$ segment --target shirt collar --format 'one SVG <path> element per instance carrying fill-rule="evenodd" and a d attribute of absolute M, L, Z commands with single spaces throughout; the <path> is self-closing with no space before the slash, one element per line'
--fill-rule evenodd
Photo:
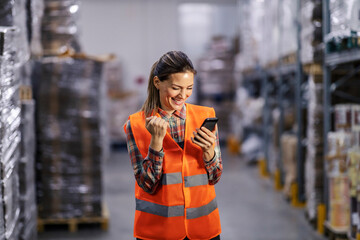
<path fill-rule="evenodd" d="M 185 103 L 180 111 L 177 110 L 171 115 L 174 116 L 178 117 L 182 119 L 186 119 L 186 106 Z M 158 110 L 159 115 L 163 118 L 167 119 L 171 117 L 170 115 L 169 117 L 167 112 L 163 110 L 159 107 Z"/>

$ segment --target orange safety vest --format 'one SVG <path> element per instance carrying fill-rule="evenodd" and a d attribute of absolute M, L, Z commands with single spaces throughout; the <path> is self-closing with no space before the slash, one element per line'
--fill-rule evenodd
<path fill-rule="evenodd" d="M 213 185 L 209 185 L 201 148 L 192 142 L 193 131 L 200 127 L 205 118 L 214 117 L 216 112 L 211 108 L 186 104 L 186 122 L 185 129 L 184 150 L 174 141 L 168 132 L 164 138 L 163 145 L 164 155 L 162 177 L 161 182 L 153 195 L 146 192 L 135 183 L 136 208 L 134 226 L 134 237 L 146 240 L 182 240 L 187 236 L 189 239 L 208 240 L 217 236 L 221 233 L 220 219 L 216 199 L 215 189 Z M 133 134 L 138 148 L 144 158 L 147 156 L 151 138 L 151 135 L 145 127 L 145 119 L 144 112 L 138 112 L 129 117 Z"/>

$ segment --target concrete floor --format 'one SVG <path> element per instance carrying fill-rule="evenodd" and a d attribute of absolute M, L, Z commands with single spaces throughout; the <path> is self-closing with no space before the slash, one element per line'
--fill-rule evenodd
<path fill-rule="evenodd" d="M 317 234 L 308 223 L 304 216 L 304 210 L 291 207 L 284 199 L 282 194 L 274 190 L 272 182 L 269 180 L 259 178 L 257 167 L 247 165 L 239 158 L 227 156 L 226 152 L 223 147 L 223 155 L 224 169 L 222 178 L 216 186 L 218 206 L 219 207 L 222 226 L 221 240 L 324 240 L 325 238 Z M 106 232 L 96 229 L 88 229 L 79 231 L 76 233 L 69 233 L 65 231 L 49 231 L 39 235 L 39 240 L 129 240 L 134 239 L 132 235 L 135 203 L 134 200 L 134 187 L 135 181 L 133 176 L 129 158 L 125 150 L 113 152 L 109 161 L 105 163 L 104 185 L 105 189 L 105 200 L 110 212 L 110 229 Z"/>

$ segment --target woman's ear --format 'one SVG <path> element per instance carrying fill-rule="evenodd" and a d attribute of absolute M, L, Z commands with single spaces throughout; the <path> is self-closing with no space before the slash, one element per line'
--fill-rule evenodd
<path fill-rule="evenodd" d="M 158 89 L 159 89 L 160 85 L 160 80 L 156 75 L 153 79 L 154 86 Z"/>

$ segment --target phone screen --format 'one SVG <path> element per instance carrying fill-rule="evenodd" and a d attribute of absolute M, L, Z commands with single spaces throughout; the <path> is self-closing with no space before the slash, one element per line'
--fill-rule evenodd
<path fill-rule="evenodd" d="M 218 118 L 206 118 L 202 124 L 201 127 L 205 127 L 211 131 L 213 131 L 215 128 L 216 124 L 218 120 Z M 197 140 L 196 136 L 195 139 Z"/>
<path fill-rule="evenodd" d="M 218 120 L 217 118 L 206 118 L 203 123 L 202 126 L 203 126 L 210 130 L 211 131 L 213 131 L 215 128 L 216 124 Z"/>

